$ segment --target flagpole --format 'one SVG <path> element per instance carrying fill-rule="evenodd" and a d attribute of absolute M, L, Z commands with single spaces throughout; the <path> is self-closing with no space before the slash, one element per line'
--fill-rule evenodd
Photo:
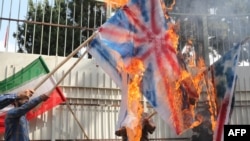
<path fill-rule="evenodd" d="M 155 110 L 154 112 L 150 114 L 147 118 L 148 119 L 152 118 L 156 113 L 157 115 L 157 112 Z"/>
<path fill-rule="evenodd" d="M 96 36 L 98 32 L 94 32 L 86 41 L 81 44 L 70 54 L 54 69 L 49 73 L 47 75 L 43 80 L 34 87 L 34 91 L 36 91 L 48 78 L 52 75 L 63 65 L 72 57 L 83 47 L 88 43 Z"/>
<path fill-rule="evenodd" d="M 89 49 L 89 47 L 81 56 L 71 67 L 63 76 L 57 83 L 54 87 L 49 93 L 49 94 L 53 92 L 53 91 L 62 81 L 71 71 L 80 61 L 87 53 Z M 66 99 L 66 103 L 65 101 L 67 107 L 72 114 L 74 118 L 84 134 L 84 135 L 88 140 L 89 138 L 84 130 L 84 129 L 81 125 L 75 114 L 71 108 L 67 100 Z"/>
<path fill-rule="evenodd" d="M 245 44 L 249 39 L 250 41 L 250 37 L 246 37 L 242 42 L 241 40 L 241 45 Z"/>
<path fill-rule="evenodd" d="M 69 71 L 66 71 L 66 72 L 58 82 L 57 80 L 57 82 L 54 86 L 48 93 L 49 94 L 53 92 L 54 90 L 64 79 L 71 71 L 80 61 L 87 53 L 89 49 L 88 49 L 79 57 L 81 58 L 78 58 L 76 62 L 67 70 Z"/>
<path fill-rule="evenodd" d="M 54 84 L 54 87 L 47 93 L 50 94 L 56 89 L 56 88 L 64 79 L 71 71 L 80 61 L 87 53 L 89 49 L 89 47 L 77 60 L 70 68 L 62 77 L 59 81 L 58 80 L 55 86 Z M 67 107 L 72 114 L 74 118 L 77 122 L 77 123 L 81 129 L 84 134 L 84 135 L 88 140 L 89 138 L 84 130 L 84 129 L 81 125 L 79 121 L 71 108 L 67 100 L 66 100 L 65 104 L 66 102 Z M 39 106 L 37 106 L 36 108 L 37 110 Z"/>

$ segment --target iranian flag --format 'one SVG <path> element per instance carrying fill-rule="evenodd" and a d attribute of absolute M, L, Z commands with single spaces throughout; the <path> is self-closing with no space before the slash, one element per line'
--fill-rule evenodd
<path fill-rule="evenodd" d="M 4 80 L 0 81 L 0 94 L 15 93 L 27 89 L 32 89 L 40 83 L 46 76 L 49 72 L 49 70 L 46 64 L 42 58 L 43 57 L 39 57 L 28 65 L 20 70 L 20 71 L 9 77 Z M 46 80 L 35 92 L 31 99 L 36 97 L 42 94 L 46 94 L 50 96 L 50 97 L 47 101 L 43 102 L 38 106 L 32 110 L 27 113 L 27 119 L 30 120 L 35 118 L 39 115 L 49 110 L 58 105 L 66 100 L 62 92 L 59 87 L 57 87 L 51 92 L 53 93 L 48 94 L 55 86 L 57 84 L 52 75 L 51 77 Z M 4 133 L 4 120 L 6 112 L 12 108 L 14 106 L 10 105 L 0 110 L 0 133 Z"/>

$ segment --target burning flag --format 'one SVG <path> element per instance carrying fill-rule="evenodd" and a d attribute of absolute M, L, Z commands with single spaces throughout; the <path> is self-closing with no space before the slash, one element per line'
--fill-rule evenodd
<path fill-rule="evenodd" d="M 129 0 L 105 0 L 103 1 L 109 5 L 113 6 L 118 7 L 125 5 L 128 1 Z"/>
<path fill-rule="evenodd" d="M 153 50 L 153 44 L 157 41 L 159 48 L 162 46 L 160 41 L 163 40 L 167 27 L 159 2 L 151 0 L 147 1 L 143 0 L 138 0 L 136 1 L 132 1 L 127 5 L 118 10 L 113 17 L 112 17 L 105 23 L 99 28 L 97 37 L 92 41 L 90 45 L 91 47 L 89 52 L 94 56 L 97 61 L 116 83 L 120 87 L 122 87 L 121 82 L 122 82 L 121 73 L 124 69 L 124 65 L 129 64 L 129 62 L 132 57 L 141 56 L 145 51 L 146 55 L 150 54 L 150 50 Z"/>
<path fill-rule="evenodd" d="M 212 80 L 214 87 L 214 92 L 216 96 L 217 106 L 217 114 L 218 112 L 216 125 L 214 133 L 214 140 L 217 141 L 222 141 L 224 126 L 226 124 L 228 124 L 230 113 L 232 102 L 232 100 L 234 96 L 234 91 L 236 80 L 236 70 L 238 65 L 238 61 L 240 53 L 241 46 L 242 45 L 238 44 L 230 50 L 223 56 L 211 66 L 209 71 L 211 74 Z"/>
<path fill-rule="evenodd" d="M 45 63 L 41 57 L 39 57 L 39 58 L 35 60 L 18 72 L 4 80 L 0 81 L 0 93 L 12 93 L 17 92 L 21 90 L 28 89 L 33 87 L 41 81 L 49 72 L 49 70 Z M 57 88 L 48 96 L 50 96 L 48 100 L 42 103 L 41 104 L 37 109 L 30 110 L 27 114 L 27 119 L 30 120 L 47 111 L 51 109 L 61 103 L 65 101 L 65 98 L 62 92 L 59 87 L 55 87 Z M 55 78 L 51 77 L 40 86 L 35 92 L 31 99 L 40 95 L 48 93 L 56 84 Z M 4 133 L 4 118 L 7 111 L 8 110 L 14 106 L 10 105 L 5 108 L 0 110 L 0 133 Z"/>
<path fill-rule="evenodd" d="M 126 100 L 127 104 L 127 116 L 126 116 L 124 121 L 121 122 L 123 122 L 122 125 L 126 127 L 127 135 L 129 140 L 134 141 L 140 141 L 142 134 L 142 121 L 143 107 L 141 102 L 142 98 L 142 95 L 140 90 L 140 86 L 143 70 L 144 72 L 144 67 L 141 61 L 141 60 L 134 58 L 131 60 L 131 64 L 124 70 L 129 74 L 129 76 L 128 93 L 127 94 L 128 96 Z"/>
<path fill-rule="evenodd" d="M 131 60 L 134 58 L 141 60 L 145 69 L 140 84 L 140 89 L 142 93 L 164 121 L 170 123 L 175 130 L 177 134 L 182 133 L 186 128 L 183 121 L 182 108 L 182 95 L 179 86 L 177 84 L 181 75 L 181 71 L 176 54 L 177 52 L 178 37 L 174 30 L 173 26 L 167 24 L 162 8 L 160 0 L 133 0 L 118 10 L 113 17 L 112 17 L 98 29 L 98 34 L 92 41 L 90 44 L 90 54 L 95 58 L 97 62 L 115 82 L 120 88 L 126 87 L 122 83 L 122 74 L 125 70 L 125 68 L 131 64 Z M 118 117 L 123 119 L 126 117 Z M 127 116 L 124 113 L 122 115 Z"/>

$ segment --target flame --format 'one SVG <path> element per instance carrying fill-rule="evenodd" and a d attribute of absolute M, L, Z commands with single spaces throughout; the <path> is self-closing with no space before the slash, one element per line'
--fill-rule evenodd
<path fill-rule="evenodd" d="M 120 7 L 126 4 L 127 4 L 128 0 L 104 0 L 105 3 L 108 3 L 106 4 L 114 8 Z"/>
<path fill-rule="evenodd" d="M 167 29 L 165 39 L 168 40 L 169 38 L 172 44 L 173 49 L 176 51 L 177 51 L 179 37 L 176 32 L 176 26 L 178 25 L 174 24 L 169 24 L 168 31 Z"/>
<path fill-rule="evenodd" d="M 195 69 L 197 71 L 193 71 L 193 81 L 198 93 L 200 94 L 204 87 L 205 89 L 207 98 L 206 96 L 206 98 L 208 102 L 209 110 L 211 116 L 210 117 L 210 121 L 212 125 L 212 131 L 214 131 L 216 124 L 216 118 L 215 118 L 217 114 L 216 97 L 215 89 L 213 83 L 212 84 L 212 79 L 208 77 L 206 73 L 204 73 L 206 69 L 206 66 L 204 60 L 201 58 L 200 57 L 197 63 L 197 66 L 194 68 L 191 69 L 193 70 Z M 191 126 L 191 128 L 198 126 L 202 121 L 200 119 L 196 119 L 196 120 Z M 201 115 L 197 115 L 198 117 L 203 116 Z M 203 117 L 202 119 L 204 119 Z"/>
<path fill-rule="evenodd" d="M 165 83 L 167 88 L 166 89 L 168 96 L 167 95 L 167 100 L 169 104 L 169 108 L 171 109 L 171 113 L 170 120 L 173 123 L 176 130 L 177 134 L 180 134 L 183 130 L 186 127 L 183 127 L 183 120 L 179 120 L 183 118 L 182 111 L 183 113 L 181 106 L 179 105 L 182 105 L 182 92 L 180 88 L 181 83 L 180 83 L 184 76 L 184 75 L 181 74 L 180 67 L 174 67 L 173 71 L 174 75 L 181 76 L 177 79 L 179 80 L 174 79 L 170 79 L 173 77 L 170 75 L 166 76 L 164 79 Z M 165 38 L 164 36 L 166 43 L 167 41 L 166 47 L 171 50 L 171 52 L 177 53 L 178 43 L 179 37 L 177 34 L 176 30 L 177 25 L 176 24 L 168 23 L 168 30 L 166 31 Z"/>
<path fill-rule="evenodd" d="M 210 119 L 210 121 L 212 125 L 212 131 L 214 131 L 216 124 L 217 107 L 216 106 L 216 96 L 215 89 L 213 85 L 212 80 L 208 78 L 205 74 L 206 66 L 203 59 L 200 58 L 197 63 L 197 65 L 198 66 L 189 68 L 189 71 L 185 70 L 181 70 L 180 76 L 176 83 L 175 84 L 175 90 L 179 89 L 181 85 L 185 84 L 185 82 L 192 83 L 193 83 L 194 86 L 197 92 L 197 97 L 194 97 L 188 93 L 188 97 L 189 97 L 193 98 L 197 103 L 197 101 L 204 87 L 206 88 L 206 98 L 208 102 L 209 109 L 208 109 L 211 114 Z M 195 105 L 190 105 L 190 107 L 181 111 L 183 119 L 183 125 L 185 125 L 184 129 L 191 128 L 193 128 L 201 124 L 205 119 L 206 118 L 202 116 L 204 115 L 196 114 L 195 115 L 196 110 L 195 107 L 196 103 Z M 182 96 L 179 95 L 181 95 L 181 91 L 177 91 L 174 93 L 178 93 L 179 100 L 181 101 Z M 178 108 L 174 107 L 174 110 L 179 110 Z M 177 105 L 182 103 L 180 101 Z M 178 99 L 174 100 L 178 102 Z M 196 119 L 195 120 L 195 121 L 192 120 Z"/>
<path fill-rule="evenodd" d="M 192 83 L 194 86 L 196 93 L 196 95 L 190 95 L 189 93 L 189 97 L 196 101 L 199 99 L 202 89 L 203 85 L 202 80 L 203 82 L 203 76 L 204 68 L 205 64 L 203 60 L 202 59 L 198 61 L 198 63 L 197 67 L 193 67 L 188 70 L 192 72 L 185 71 L 187 70 L 182 71 L 182 77 L 180 78 L 185 79 L 181 81 L 184 82 L 188 80 L 188 83 Z M 193 128 L 201 124 L 204 119 L 202 116 L 203 115 L 197 115 L 195 114 L 195 110 L 196 104 L 194 105 L 190 105 L 189 109 L 187 109 L 183 110 L 184 119 L 185 125 L 190 126 L 187 128 Z M 195 120 L 195 121 L 192 120 L 196 119 Z M 190 118 L 187 118 L 188 117 Z"/>
<path fill-rule="evenodd" d="M 140 141 L 140 139 L 142 135 L 142 126 L 141 122 L 143 110 L 143 107 L 141 103 L 142 95 L 140 91 L 140 84 L 142 76 L 143 73 L 145 69 L 144 69 L 142 61 L 138 59 L 134 58 L 133 57 L 129 66 L 125 68 L 126 72 L 128 72 L 132 78 L 128 86 L 128 113 L 132 113 L 136 118 L 133 124 L 135 124 L 133 129 L 126 127 L 127 135 L 130 141 Z"/>
<path fill-rule="evenodd" d="M 197 63 L 197 66 L 199 71 L 195 77 L 194 80 L 197 88 L 200 94 L 200 91 L 201 93 L 203 87 L 205 88 L 206 92 L 206 98 L 208 102 L 209 109 L 208 109 L 211 114 L 210 119 L 212 126 L 212 130 L 214 131 L 216 125 L 216 121 L 215 117 L 217 114 L 216 97 L 215 89 L 213 83 L 212 84 L 212 79 L 205 75 L 204 72 L 206 70 L 206 66 L 204 60 L 201 58 L 200 57 Z"/>
<path fill-rule="evenodd" d="M 216 120 L 215 116 L 216 117 L 218 113 L 217 113 L 218 111 L 217 110 L 218 108 L 216 102 L 216 94 L 214 86 L 212 82 L 212 79 L 207 77 L 205 78 L 204 78 L 206 82 L 205 82 L 207 86 L 206 87 L 207 93 L 207 97 L 209 108 L 209 112 L 210 110 L 211 115 L 210 119 L 212 124 L 212 130 L 214 131 L 216 124 Z"/>
<path fill-rule="evenodd" d="M 204 120 L 204 117 L 202 115 L 198 114 L 196 116 L 196 121 L 194 121 L 192 125 L 189 127 L 192 128 L 199 126 Z"/>
<path fill-rule="evenodd" d="M 163 79 L 167 85 L 168 84 L 167 90 L 168 96 L 168 100 L 171 111 L 172 114 L 170 118 L 178 129 L 176 129 L 177 133 L 181 133 L 178 131 L 182 131 L 183 128 L 193 128 L 199 125 L 205 118 L 200 115 L 196 115 L 196 121 L 193 121 L 195 117 L 195 105 L 191 105 L 188 109 L 182 110 L 181 108 L 183 96 L 180 88 L 184 81 L 188 82 L 192 82 L 198 94 L 195 97 L 190 95 L 188 96 L 194 98 L 196 103 L 199 98 L 204 86 L 204 84 L 207 89 L 207 97 L 209 106 L 209 110 L 211 114 L 210 118 L 212 125 L 212 130 L 214 131 L 216 123 L 215 116 L 213 115 L 217 115 L 216 99 L 216 95 L 214 89 L 211 79 L 205 78 L 204 71 L 206 67 L 203 59 L 199 59 L 196 65 L 193 59 L 187 66 L 191 67 L 191 71 L 187 70 L 181 70 L 179 75 L 180 77 L 175 82 L 167 77 Z M 132 115 L 136 117 L 132 123 L 134 128 L 126 127 L 127 135 L 130 141 L 140 141 L 142 133 L 142 126 L 141 122 L 143 110 L 143 107 L 141 103 L 142 95 L 140 91 L 140 85 L 143 73 L 145 70 L 144 66 L 141 60 L 136 58 L 133 58 L 128 66 L 124 68 L 126 72 L 130 75 L 130 81 L 128 85 L 128 113 L 132 113 Z M 173 50 L 177 53 L 178 43 L 179 37 L 177 33 L 179 29 L 179 24 L 168 23 L 168 29 L 164 37 L 168 45 L 167 47 L 171 46 Z M 120 7 L 126 4 L 129 0 L 103 0 L 112 7 Z M 162 1 L 162 8 L 166 18 L 169 18 L 167 12 L 167 8 L 164 2 Z M 182 127 L 183 124 L 189 127 Z M 183 121 L 179 121 L 182 117 Z"/>
<path fill-rule="evenodd" d="M 167 95 L 167 100 L 169 104 L 171 111 L 170 122 L 171 120 L 173 124 L 174 122 L 174 126 L 176 130 L 177 134 L 180 134 L 183 128 L 185 128 L 181 125 L 185 125 L 178 119 L 181 119 L 182 115 L 181 116 L 182 111 L 181 110 L 180 105 L 182 105 L 182 93 L 180 89 L 180 80 L 174 80 L 170 78 L 173 77 L 169 75 L 164 78 L 164 80 L 167 88 L 166 89 L 168 96 Z M 168 30 L 166 31 L 165 38 L 166 42 L 167 42 L 166 47 L 173 51 L 173 52 L 177 53 L 177 50 L 179 37 L 176 33 L 175 24 L 169 24 L 168 26 Z M 175 75 L 179 76 L 180 74 L 180 68 L 175 66 L 173 70 L 176 70 L 177 73 Z M 176 71 L 172 72 L 175 73 L 175 72 Z M 180 77 L 179 79 L 181 79 Z"/>
<path fill-rule="evenodd" d="M 193 79 L 194 85 L 197 90 L 197 91 L 199 94 L 199 96 L 201 92 L 204 84 L 203 83 L 204 75 L 203 71 L 204 72 L 206 68 L 205 66 L 206 66 L 204 61 L 201 57 L 198 61 L 196 69 L 197 70 L 199 71 L 195 73 L 197 74 L 193 76 Z"/>
<path fill-rule="evenodd" d="M 144 66 L 141 60 L 136 58 L 132 58 L 134 59 L 131 59 L 130 65 L 126 68 L 125 67 L 127 73 L 135 75 L 136 74 L 140 74 L 144 72 L 145 70 Z"/>
<path fill-rule="evenodd" d="M 177 81 L 175 85 L 176 85 L 176 89 L 178 89 L 179 101 L 182 101 L 183 97 L 182 92 L 180 87 L 183 86 L 184 88 L 188 88 L 189 87 L 188 95 L 188 99 L 192 99 L 196 100 L 198 96 L 199 97 L 199 93 L 198 95 L 195 93 L 196 94 L 191 94 L 192 92 L 190 91 L 194 91 L 196 92 L 196 89 L 191 90 L 190 87 L 190 86 L 192 87 L 193 86 L 188 84 L 194 84 L 192 77 L 192 75 L 186 70 L 182 70 L 178 81 Z M 183 110 L 178 112 L 182 113 L 183 123 L 181 123 L 185 126 L 181 128 L 187 129 L 193 126 L 192 124 L 194 124 L 193 121 L 193 120 L 195 116 L 195 105 L 190 105 L 189 108 Z M 180 104 L 182 105 L 182 103 L 177 103 Z"/>

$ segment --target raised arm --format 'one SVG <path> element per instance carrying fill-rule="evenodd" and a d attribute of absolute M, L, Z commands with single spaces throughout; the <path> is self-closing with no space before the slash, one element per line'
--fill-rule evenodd
<path fill-rule="evenodd" d="M 11 94 L 6 94 L 0 95 L 0 109 L 1 109 L 9 105 L 10 104 L 11 104 L 16 100 L 27 97 L 31 97 L 33 95 L 34 91 L 30 89 L 26 89 L 28 90 L 21 91 L 17 93 Z"/>
<path fill-rule="evenodd" d="M 24 104 L 19 107 L 14 108 L 10 110 L 9 110 L 7 114 L 8 118 L 15 118 L 20 117 L 24 115 L 33 108 L 37 106 L 37 105 L 43 101 L 46 101 L 49 97 L 47 95 L 43 94 L 44 95 L 40 95 L 40 96 L 33 99 Z"/>
<path fill-rule="evenodd" d="M 4 94 L 0 96 L 0 109 L 2 109 L 10 104 L 14 102 L 17 97 L 17 94 Z"/>

